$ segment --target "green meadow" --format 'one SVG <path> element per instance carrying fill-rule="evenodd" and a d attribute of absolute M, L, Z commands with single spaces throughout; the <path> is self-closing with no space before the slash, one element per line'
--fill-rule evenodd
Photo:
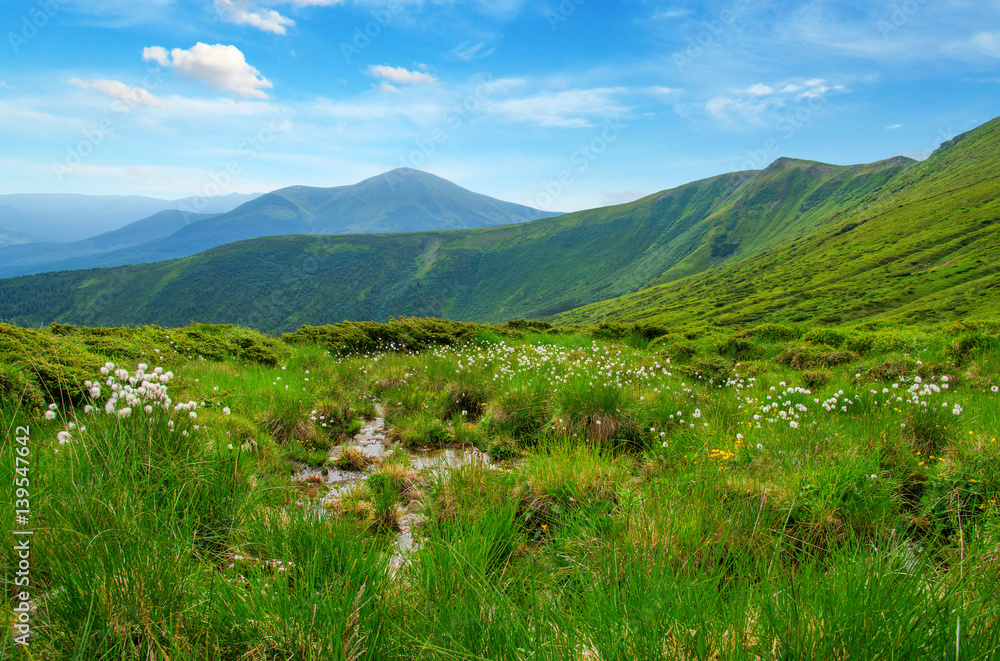
<path fill-rule="evenodd" d="M 230 326 L 87 328 L 55 324 L 39 331 L 0 325 L 0 481 L 29 480 L 30 588 L 18 587 L 18 556 L 0 554 L 8 631 L 18 622 L 19 591 L 31 589 L 31 645 L 15 648 L 12 634 L 0 638 L 0 659 L 580 659 L 762 660 L 767 659 L 996 659 L 1000 654 L 1000 322 L 901 327 L 881 322 L 819 328 L 791 323 L 720 327 L 616 323 L 560 327 L 522 320 L 487 326 L 422 318 L 304 328 L 278 339 Z M 356 433 L 383 417 L 388 451 L 376 456 L 355 445 Z M 0 504 L 5 548 L 15 546 L 16 493 L 10 486 Z M 426 468 L 442 450 L 462 461 Z"/>

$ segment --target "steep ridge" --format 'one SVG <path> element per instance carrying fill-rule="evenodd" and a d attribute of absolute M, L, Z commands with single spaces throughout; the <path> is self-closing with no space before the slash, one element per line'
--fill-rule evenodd
<path fill-rule="evenodd" d="M 567 323 L 609 319 L 658 321 L 667 323 L 703 320 L 724 324 L 745 324 L 765 320 L 817 321 L 835 323 L 870 318 L 927 322 L 967 317 L 989 318 L 1000 315 L 1000 144 L 1000 118 L 949 141 L 924 162 L 908 168 L 876 190 L 873 199 L 830 215 L 830 221 L 797 239 L 741 263 L 731 263 L 722 268 L 559 315 L 556 320 Z"/>

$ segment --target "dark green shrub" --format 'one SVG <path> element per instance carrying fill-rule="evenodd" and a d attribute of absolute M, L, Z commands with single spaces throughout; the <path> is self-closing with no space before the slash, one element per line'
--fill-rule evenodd
<path fill-rule="evenodd" d="M 701 379 L 713 382 L 724 382 L 729 379 L 733 369 L 732 363 L 718 356 L 699 356 L 691 361 L 689 364 L 678 367 L 678 371 L 691 378 Z"/>
<path fill-rule="evenodd" d="M 858 360 L 858 355 L 849 351 L 835 351 L 831 347 L 813 346 L 811 347 L 789 347 L 774 357 L 774 362 L 799 370 L 818 367 L 825 368 L 846 364 Z"/>
<path fill-rule="evenodd" d="M 817 345 L 825 345 L 836 348 L 842 347 L 847 338 L 846 333 L 831 329 L 815 329 L 806 333 L 802 339 L 806 342 Z"/>
<path fill-rule="evenodd" d="M 807 387 L 811 389 L 815 389 L 827 384 L 829 380 L 828 376 L 826 373 L 819 371 L 808 371 L 803 374 L 803 380 Z"/>
<path fill-rule="evenodd" d="M 969 333 L 961 336 L 946 348 L 946 355 L 959 367 L 969 362 L 975 352 L 982 351 L 996 352 L 1000 351 L 1000 337 L 988 335 L 981 333 Z"/>
<path fill-rule="evenodd" d="M 757 351 L 756 345 L 749 340 L 741 337 L 729 337 L 717 343 L 715 347 L 718 354 L 723 357 L 733 360 L 746 360 L 752 358 Z"/>
<path fill-rule="evenodd" d="M 802 335 L 801 330 L 795 327 L 781 324 L 766 323 L 749 329 L 744 333 L 747 337 L 768 342 L 782 342 L 797 339 Z"/>

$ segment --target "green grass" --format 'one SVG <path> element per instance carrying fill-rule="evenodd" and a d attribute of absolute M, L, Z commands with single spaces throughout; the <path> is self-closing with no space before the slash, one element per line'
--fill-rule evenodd
<path fill-rule="evenodd" d="M 567 659 L 995 658 L 1000 652 L 998 585 L 1000 548 L 1000 397 L 994 326 L 819 328 L 785 324 L 733 330 L 699 327 L 579 327 L 557 344 L 544 329 L 455 327 L 418 351 L 340 351 L 295 337 L 283 343 L 232 328 L 192 329 L 228 348 L 240 337 L 268 346 L 275 362 L 249 362 L 243 354 L 199 352 L 188 329 L 0 331 L 1 336 L 34 348 L 29 356 L 5 351 L 0 366 L 9 379 L 0 395 L 0 481 L 15 481 L 16 427 L 30 426 L 32 646 L 24 651 L 2 638 L 0 652 L 21 658 L 188 659 Z M 486 447 L 509 461 L 496 467 L 474 462 L 449 471 L 418 471 L 400 447 L 367 468 L 366 477 L 327 505 L 321 485 L 293 482 L 292 471 L 305 463 L 326 464 L 328 448 L 346 443 L 373 408 L 373 395 L 385 406 L 389 432 L 420 452 L 443 442 Z M 173 405 L 146 414 L 139 402 L 125 418 L 103 412 L 108 385 L 91 414 L 75 381 L 94 380 L 107 359 L 134 371 L 157 347 L 174 378 L 165 384 Z M 16 602 L 16 556 L 0 558 L 7 620 Z M 395 556 L 396 526 L 408 523 L 416 544 L 403 563 Z M 851 351 L 849 363 L 788 359 Z M 480 418 L 455 414 L 454 397 L 462 406 L 481 405 Z M 0 500 L 0 517 L 13 521 L 14 498 Z M 50 421 L 48 389 L 61 397 Z M 48 381 L 48 374 L 75 374 L 72 382 Z"/>

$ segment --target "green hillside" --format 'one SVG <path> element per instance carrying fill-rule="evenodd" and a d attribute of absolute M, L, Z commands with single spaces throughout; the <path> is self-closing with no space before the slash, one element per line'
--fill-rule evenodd
<path fill-rule="evenodd" d="M 271 332 L 344 320 L 385 320 L 394 316 L 436 316 L 462 320 L 495 321 L 521 317 L 551 317 L 563 322 L 615 319 L 696 320 L 733 324 L 768 318 L 830 322 L 885 315 L 926 320 L 952 318 L 957 315 L 994 316 L 996 233 L 997 120 L 945 145 L 923 164 L 900 158 L 867 165 L 845 167 L 781 158 L 764 171 L 733 173 L 689 184 L 627 204 L 503 227 L 399 234 L 269 237 L 225 245 L 185 259 L 114 269 L 49 274 L 0 281 L 0 319 L 31 326 L 55 321 L 93 325 L 145 324 L 182 325 L 194 320 L 247 325 Z M 278 204 L 268 195 L 252 204 Z M 313 195 L 312 189 L 299 190 L 302 199 Z"/>
<path fill-rule="evenodd" d="M 836 324 L 869 317 L 897 321 L 937 321 L 961 318 L 996 318 L 1000 309 L 1000 203 L 996 181 L 1000 178 L 1000 120 L 995 120 L 944 145 L 929 160 L 906 169 L 882 188 L 873 201 L 831 213 L 828 221 L 776 248 L 748 260 L 672 283 L 572 311 L 557 317 L 562 322 L 590 322 L 605 319 L 671 322 L 701 320 L 724 324 L 747 324 L 762 320 L 817 321 Z"/>

